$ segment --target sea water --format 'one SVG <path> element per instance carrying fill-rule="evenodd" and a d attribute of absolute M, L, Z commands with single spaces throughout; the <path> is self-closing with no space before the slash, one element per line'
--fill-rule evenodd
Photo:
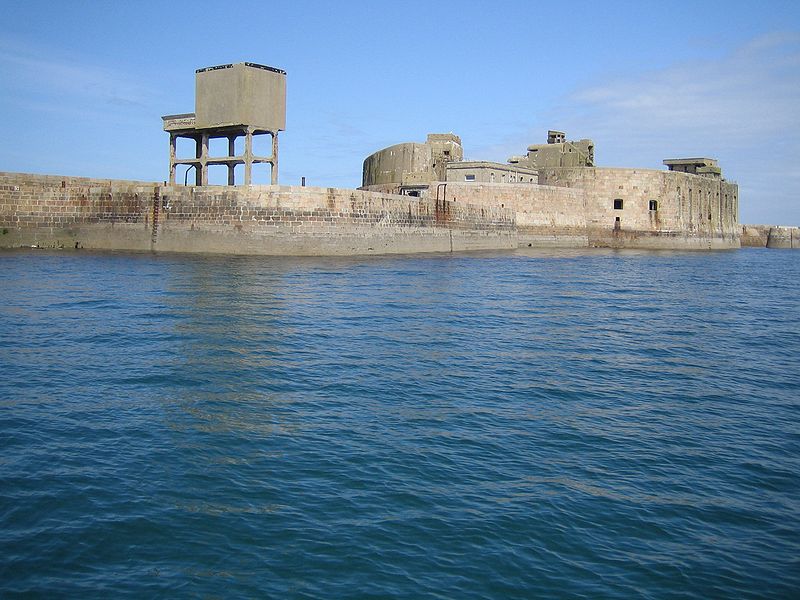
<path fill-rule="evenodd" d="M 800 252 L 751 249 L 714 253 L 553 251 L 345 258 L 289 258 L 28 251 L 0 252 L 0 596 L 80 597 L 423 598 L 800 598 Z"/>

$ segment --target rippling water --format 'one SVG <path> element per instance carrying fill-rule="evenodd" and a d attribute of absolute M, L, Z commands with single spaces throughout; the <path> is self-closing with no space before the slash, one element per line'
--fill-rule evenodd
<path fill-rule="evenodd" d="M 644 598 L 799 597 L 800 585 L 800 252 L 757 249 L 718 253 L 559 252 L 313 259 L 30 252 L 0 252 L 0 596 L 150 597 L 399 598 Z"/>

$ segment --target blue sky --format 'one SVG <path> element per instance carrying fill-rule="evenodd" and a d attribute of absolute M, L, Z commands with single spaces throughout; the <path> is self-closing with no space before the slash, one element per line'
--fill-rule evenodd
<path fill-rule="evenodd" d="M 362 159 L 379 148 L 405 141 L 422 141 L 428 132 L 453 132 L 461 136 L 467 159 L 502 160 L 544 141 L 548 127 L 567 131 L 569 138 L 593 138 L 598 165 L 663 169 L 661 159 L 684 156 L 718 157 L 726 177 L 740 184 L 741 220 L 748 223 L 800 224 L 800 3 L 796 2 L 470 2 L 168 2 L 23 2 L 0 0 L 0 126 L 0 170 L 160 181 L 167 178 L 168 136 L 161 129 L 161 115 L 194 111 L 194 69 L 231 62 L 250 61 L 280 67 L 288 72 L 287 130 L 280 135 L 280 183 L 297 184 L 304 175 L 310 185 L 354 187 L 360 184 Z"/>

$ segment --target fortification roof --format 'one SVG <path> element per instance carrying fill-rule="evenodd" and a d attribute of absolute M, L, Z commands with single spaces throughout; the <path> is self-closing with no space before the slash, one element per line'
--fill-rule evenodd
<path fill-rule="evenodd" d="M 671 165 L 685 165 L 708 166 L 718 166 L 718 160 L 706 157 L 697 157 L 695 158 L 686 158 L 664 159 L 663 164 L 668 166 Z"/>

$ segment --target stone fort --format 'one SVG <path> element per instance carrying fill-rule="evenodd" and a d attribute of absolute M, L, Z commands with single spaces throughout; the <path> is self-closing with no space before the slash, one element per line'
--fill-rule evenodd
<path fill-rule="evenodd" d="M 361 189 L 420 197 L 432 196 L 449 201 L 508 207 L 514 209 L 521 245 L 670 248 L 727 248 L 739 246 L 741 227 L 738 220 L 738 186 L 724 179 L 716 160 L 708 158 L 664 159 L 667 170 L 603 168 L 595 165 L 593 140 L 568 141 L 564 132 L 550 130 L 545 144 L 528 145 L 526 154 L 510 157 L 506 163 L 483 161 L 464 161 L 460 137 L 452 134 L 429 134 L 425 143 L 401 143 L 376 152 L 364 160 Z"/>
<path fill-rule="evenodd" d="M 162 183 L 0 172 L 0 247 L 98 248 L 102 249 L 278 255 L 321 255 L 452 251 L 530 247 L 575 247 L 716 249 L 740 247 L 742 235 L 737 184 L 725 180 L 716 161 L 709 158 L 665 159 L 666 170 L 597 167 L 592 140 L 568 141 L 564 132 L 548 131 L 546 143 L 530 145 L 525 154 L 510 157 L 507 162 L 465 161 L 460 138 L 452 133 L 430 134 L 425 142 L 399 144 L 377 151 L 364 160 L 360 189 L 347 189 L 278 184 L 278 134 L 286 129 L 286 72 L 278 68 L 247 62 L 198 69 L 195 74 L 195 111 L 163 116 L 162 125 L 169 138 L 168 175 Z M 209 166 L 227 169 L 227 185 L 208 185 Z M 270 185 L 253 185 L 253 171 L 270 168 Z M 227 152 L 214 156 L 209 142 L 222 139 Z M 271 141 L 268 152 L 258 152 L 253 144 L 263 136 Z M 178 141 L 188 141 L 191 153 L 180 155 Z M 764 232 L 752 230 L 747 238 L 762 240 Z M 790 230 L 787 245 L 798 245 Z"/>

